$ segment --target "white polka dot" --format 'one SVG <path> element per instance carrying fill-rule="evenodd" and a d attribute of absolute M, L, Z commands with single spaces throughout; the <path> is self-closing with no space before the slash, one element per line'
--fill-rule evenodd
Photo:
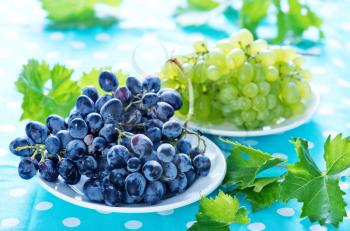
<path fill-rule="evenodd" d="M 322 115 L 331 115 L 335 113 L 334 109 L 329 106 L 324 106 L 319 109 L 319 113 Z"/>
<path fill-rule="evenodd" d="M 329 135 L 334 138 L 338 133 L 338 132 L 331 130 L 327 130 L 322 133 L 325 138 L 326 136 L 326 139 Z"/>
<path fill-rule="evenodd" d="M 287 160 L 288 158 L 289 157 L 285 154 L 281 153 L 275 153 L 271 155 L 276 158 L 282 158 Z"/>
<path fill-rule="evenodd" d="M 190 221 L 186 223 L 186 228 L 188 229 L 197 221 Z"/>
<path fill-rule="evenodd" d="M 337 84 L 338 84 L 343 87 L 348 88 L 350 88 L 350 82 L 341 78 L 337 78 L 336 80 Z"/>
<path fill-rule="evenodd" d="M 112 212 L 100 210 L 95 210 L 99 213 L 104 214 L 111 214 Z"/>
<path fill-rule="evenodd" d="M 62 222 L 64 226 L 71 228 L 79 226 L 81 222 L 80 221 L 78 218 L 72 217 L 67 217 L 69 218 L 65 218 Z"/>
<path fill-rule="evenodd" d="M 314 147 L 315 146 L 313 142 L 309 141 L 308 142 L 308 147 L 309 149 L 313 149 Z"/>
<path fill-rule="evenodd" d="M 94 52 L 93 55 L 94 58 L 99 59 L 103 59 L 107 57 L 107 54 L 104 52 Z"/>
<path fill-rule="evenodd" d="M 81 201 L 83 200 L 82 196 L 75 196 L 74 199 Z"/>
<path fill-rule="evenodd" d="M 60 53 L 57 51 L 51 51 L 45 54 L 46 59 L 54 59 L 60 56 Z"/>
<path fill-rule="evenodd" d="M 45 201 L 43 202 L 38 203 L 35 207 L 35 209 L 39 211 L 43 211 L 51 209 L 53 205 L 52 203 Z"/>
<path fill-rule="evenodd" d="M 72 69 L 79 68 L 81 66 L 81 62 L 78 60 L 69 60 L 67 62 L 67 66 L 70 68 L 74 68 Z"/>
<path fill-rule="evenodd" d="M 316 225 L 312 225 L 309 227 L 310 231 L 327 231 L 327 228 L 325 226 L 321 226 L 318 224 L 314 224 Z"/>
<path fill-rule="evenodd" d="M 129 51 L 133 49 L 134 47 L 132 45 L 128 44 L 119 44 L 117 47 L 118 50 L 125 51 Z"/>
<path fill-rule="evenodd" d="M 8 153 L 6 149 L 2 148 L 0 148 L 0 156 L 2 156 L 2 157 L 7 155 Z"/>
<path fill-rule="evenodd" d="M 17 226 L 20 222 L 17 218 L 5 218 L 7 219 L 3 219 L 1 222 L 1 226 L 6 227 L 4 228 L 9 228 Z"/>
<path fill-rule="evenodd" d="M 241 142 L 245 144 L 245 145 L 254 146 L 258 144 L 259 142 L 256 140 L 245 140 Z"/>
<path fill-rule="evenodd" d="M 9 195 L 12 197 L 19 197 L 24 196 L 27 192 L 25 189 L 21 188 L 18 188 L 10 190 Z"/>
<path fill-rule="evenodd" d="M 256 223 L 252 223 L 248 225 L 248 229 L 252 231 L 261 231 L 265 229 L 267 227 L 262 223 L 258 222 Z"/>
<path fill-rule="evenodd" d="M 170 215 L 174 213 L 174 210 L 165 210 L 167 211 L 158 212 L 159 215 L 165 216 Z"/>
<path fill-rule="evenodd" d="M 101 41 L 102 42 L 107 41 L 111 39 L 111 36 L 109 34 L 103 33 L 99 33 L 101 34 L 97 34 L 95 38 L 97 41 Z"/>
<path fill-rule="evenodd" d="M 137 220 L 131 220 L 124 223 L 125 228 L 133 230 L 140 229 L 142 226 L 142 222 L 141 222 Z"/>
<path fill-rule="evenodd" d="M 346 190 L 350 188 L 350 187 L 349 183 L 345 182 L 339 182 L 339 186 L 342 190 Z"/>
<path fill-rule="evenodd" d="M 277 213 L 282 216 L 289 217 L 294 215 L 295 213 L 294 209 L 293 208 L 289 208 L 285 207 L 287 208 L 281 208 L 277 210 Z"/>
<path fill-rule="evenodd" d="M 72 47 L 78 49 L 83 49 L 87 46 L 86 45 L 84 42 L 80 41 L 72 41 L 71 44 Z"/>
<path fill-rule="evenodd" d="M 49 38 L 53 40 L 62 40 L 64 38 L 64 34 L 60 32 L 54 32 L 50 34 Z"/>
<path fill-rule="evenodd" d="M 340 68 L 345 68 L 346 66 L 346 65 L 343 60 L 342 60 L 338 58 L 334 58 L 332 61 L 334 64 L 335 65 Z"/>
<path fill-rule="evenodd" d="M 342 103 L 346 106 L 350 106 L 350 98 L 345 97 L 344 96 L 341 100 Z"/>

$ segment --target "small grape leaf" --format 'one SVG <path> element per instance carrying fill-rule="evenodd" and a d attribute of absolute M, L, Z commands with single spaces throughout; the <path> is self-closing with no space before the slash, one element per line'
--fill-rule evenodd
<path fill-rule="evenodd" d="M 248 146 L 243 145 L 237 142 L 225 139 L 224 141 L 231 143 L 234 147 L 230 155 L 226 158 L 227 166 L 227 170 L 225 178 L 222 186 L 224 191 L 228 191 L 237 185 L 241 189 L 252 186 L 252 185 L 256 178 L 257 174 L 267 169 L 278 165 L 286 161 L 284 158 L 273 157 L 267 153 L 261 151 Z"/>
<path fill-rule="evenodd" d="M 57 114 L 64 117 L 68 115 L 72 107 L 74 106 L 76 97 L 80 94 L 80 89 L 77 83 L 71 79 L 73 70 L 61 65 L 56 64 L 50 70 L 50 66 L 44 61 L 40 62 L 31 58 L 26 65 L 24 65 L 15 84 L 18 91 L 23 94 L 23 99 L 22 106 L 23 112 L 20 119 L 22 120 L 27 119 L 43 122 L 45 122 L 47 116 L 51 114 Z"/>
<path fill-rule="evenodd" d="M 238 199 L 231 196 L 220 191 L 215 199 L 211 198 L 202 197 L 199 203 L 199 210 L 196 216 L 197 222 L 192 225 L 188 230 L 192 231 L 203 230 L 213 230 L 224 231 L 229 230 L 229 224 L 236 223 L 245 224 L 249 222 L 248 213 L 245 207 L 240 207 Z"/>
<path fill-rule="evenodd" d="M 307 141 L 299 138 L 294 139 L 293 143 L 297 154 L 299 158 L 298 162 L 286 165 L 288 171 L 285 176 L 285 179 L 281 186 L 282 188 L 281 195 L 283 200 L 287 201 L 294 198 L 303 203 L 301 217 L 308 217 L 312 222 L 317 221 L 322 225 L 327 224 L 332 224 L 336 228 L 346 215 L 345 208 L 346 204 L 342 196 L 345 194 L 339 187 L 339 176 L 346 170 L 350 168 L 350 163 L 347 156 L 350 150 L 350 142 L 349 138 L 342 138 L 341 134 L 332 140 L 328 137 L 325 146 L 324 158 L 326 162 L 327 170 L 324 172 L 319 169 L 309 154 Z"/>
<path fill-rule="evenodd" d="M 188 5 L 193 8 L 199 10 L 210 10 L 219 6 L 220 5 L 218 1 L 212 0 L 187 0 Z"/>

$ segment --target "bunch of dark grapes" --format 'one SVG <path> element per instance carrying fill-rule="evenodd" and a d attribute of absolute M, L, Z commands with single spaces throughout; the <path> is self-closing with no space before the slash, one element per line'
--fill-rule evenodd
<path fill-rule="evenodd" d="M 14 139 L 10 144 L 10 151 L 21 158 L 18 168 L 19 176 L 24 179 L 30 179 L 39 172 L 40 177 L 49 182 L 55 182 L 60 176 L 66 184 L 73 185 L 83 180 L 83 192 L 88 200 L 113 206 L 143 202 L 149 204 L 154 204 L 165 198 L 170 197 L 182 192 L 192 185 L 198 177 L 207 175 L 211 166 L 210 159 L 204 155 L 204 148 L 198 144 L 194 147 L 187 138 L 188 130 L 180 123 L 171 119 L 175 111 L 182 107 L 182 101 L 178 92 L 172 89 L 161 89 L 161 82 L 159 78 L 154 76 L 148 76 L 142 82 L 134 77 L 127 77 L 126 86 L 120 86 L 117 78 L 112 72 L 104 71 L 99 76 L 99 84 L 106 94 L 99 96 L 97 89 L 92 86 L 84 88 L 68 118 L 65 119 L 57 115 L 52 115 L 47 118 L 46 125 L 38 122 L 30 122 L 25 126 L 26 137 Z"/>

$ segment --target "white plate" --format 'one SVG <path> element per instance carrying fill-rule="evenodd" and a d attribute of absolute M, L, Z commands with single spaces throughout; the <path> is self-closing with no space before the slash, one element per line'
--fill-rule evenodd
<path fill-rule="evenodd" d="M 155 205 L 138 204 L 134 205 L 125 205 L 121 207 L 113 207 L 101 204 L 90 202 L 85 199 L 82 192 L 83 180 L 76 185 L 70 186 L 64 183 L 62 178 L 59 178 L 55 183 L 48 182 L 44 180 L 37 174 L 37 179 L 40 185 L 49 192 L 61 199 L 76 205 L 105 212 L 132 213 L 140 213 L 159 212 L 182 207 L 195 202 L 199 200 L 202 195 L 207 195 L 214 191 L 221 183 L 226 173 L 226 163 L 225 158 L 221 150 L 211 141 L 207 138 L 203 137 L 207 145 L 205 155 L 209 157 L 211 161 L 211 168 L 207 177 L 199 177 L 186 191 L 171 198 L 166 199 Z M 195 146 L 197 141 L 196 137 L 192 136 L 187 136 Z"/>
<path fill-rule="evenodd" d="M 242 130 L 236 127 L 231 123 L 226 122 L 219 124 L 200 124 L 193 122 L 188 122 L 188 127 L 193 130 L 198 130 L 203 133 L 222 136 L 237 137 L 242 137 L 263 136 L 281 133 L 295 128 L 300 126 L 310 121 L 316 112 L 318 108 L 320 101 L 320 97 L 314 87 L 312 87 L 312 93 L 311 97 L 306 104 L 307 109 L 305 111 L 302 115 L 296 116 L 282 121 L 276 124 L 264 127 L 260 129 L 256 130 Z"/>

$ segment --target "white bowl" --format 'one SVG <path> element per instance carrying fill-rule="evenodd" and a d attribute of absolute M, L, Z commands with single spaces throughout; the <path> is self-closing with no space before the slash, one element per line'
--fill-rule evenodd
<path fill-rule="evenodd" d="M 191 121 L 188 123 L 188 127 L 193 130 L 201 131 L 202 133 L 216 135 L 220 136 L 237 137 L 242 137 L 263 136 L 281 133 L 295 128 L 300 126 L 310 121 L 316 112 L 319 106 L 320 101 L 320 97 L 315 88 L 311 86 L 312 92 L 311 98 L 307 101 L 306 106 L 305 112 L 301 115 L 295 116 L 291 118 L 282 121 L 276 124 L 264 127 L 260 129 L 254 130 L 243 130 L 234 126 L 232 123 L 225 122 L 220 124 L 199 124 Z"/>
<path fill-rule="evenodd" d="M 225 158 L 221 150 L 211 141 L 207 138 L 203 137 L 207 145 L 205 155 L 209 157 L 211 161 L 211 168 L 207 177 L 200 177 L 184 192 L 173 197 L 163 200 L 159 203 L 154 205 L 139 204 L 131 205 L 124 205 L 120 207 L 113 207 L 101 204 L 90 202 L 85 198 L 82 189 L 83 184 L 86 179 L 82 179 L 77 185 L 72 186 L 65 184 L 60 176 L 56 182 L 48 182 L 44 180 L 37 174 L 37 179 L 40 185 L 49 192 L 61 199 L 70 203 L 83 207 L 97 210 L 105 212 L 132 213 L 140 213 L 159 212 L 182 207 L 197 201 L 203 196 L 207 195 L 214 191 L 221 183 L 226 173 L 226 163 Z M 187 136 L 195 146 L 197 138 L 193 136 Z"/>

